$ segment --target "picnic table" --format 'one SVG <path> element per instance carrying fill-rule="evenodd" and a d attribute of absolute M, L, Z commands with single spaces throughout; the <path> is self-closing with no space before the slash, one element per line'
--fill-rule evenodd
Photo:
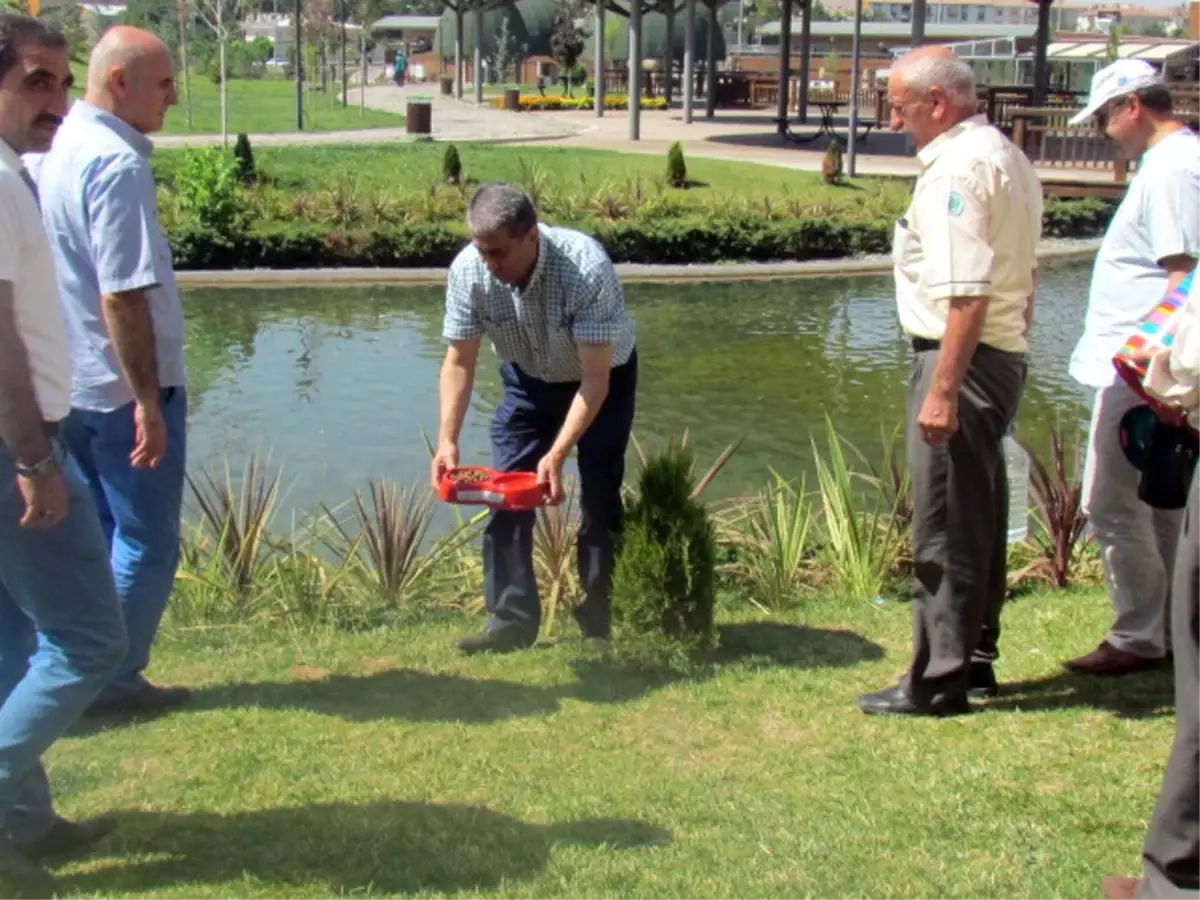
<path fill-rule="evenodd" d="M 847 101 L 831 99 L 814 99 L 809 101 L 819 107 L 821 114 L 821 122 L 817 131 L 813 135 L 802 136 L 793 132 L 788 118 L 775 120 L 782 136 L 796 143 L 809 143 L 817 140 L 826 134 L 844 144 L 847 140 L 835 131 L 834 119 L 840 109 L 849 105 Z M 871 121 L 865 122 L 860 121 L 858 126 L 862 129 L 859 136 L 865 140 L 876 123 Z"/>

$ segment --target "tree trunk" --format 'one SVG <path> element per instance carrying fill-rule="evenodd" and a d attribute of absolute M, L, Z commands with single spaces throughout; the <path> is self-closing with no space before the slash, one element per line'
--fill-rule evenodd
<path fill-rule="evenodd" d="M 188 51 L 188 18 L 185 5 L 180 7 L 180 48 L 181 66 L 183 70 L 183 80 L 187 128 L 190 133 L 193 124 Z"/>
<path fill-rule="evenodd" d="M 226 41 L 222 33 L 219 48 L 219 64 L 221 81 L 220 102 L 220 109 L 222 144 L 223 148 L 228 149 L 227 95 L 227 79 Z"/>
<path fill-rule="evenodd" d="M 359 49 L 360 55 L 361 72 L 360 95 L 360 101 L 359 105 L 360 117 L 365 114 L 365 93 L 368 76 L 368 62 L 367 57 L 365 28 L 360 33 Z"/>

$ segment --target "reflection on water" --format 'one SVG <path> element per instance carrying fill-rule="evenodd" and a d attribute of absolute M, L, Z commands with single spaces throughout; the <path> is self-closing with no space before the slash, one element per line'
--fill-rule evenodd
<path fill-rule="evenodd" d="M 240 467 L 250 452 L 270 453 L 271 462 L 283 467 L 289 490 L 284 507 L 312 508 L 317 502 L 340 503 L 369 478 L 385 476 L 407 483 L 427 478 L 428 454 L 420 433 L 436 434 L 442 292 L 437 289 L 379 287 L 269 290 L 194 290 L 186 293 L 193 406 L 189 433 L 191 468 Z M 902 421 L 910 353 L 898 330 L 888 277 L 748 284 L 629 285 L 625 292 L 639 329 L 641 379 L 636 429 L 639 439 L 653 442 L 688 428 L 703 463 L 741 435 L 746 443 L 713 489 L 724 495 L 761 484 L 769 466 L 788 476 L 807 472 L 811 461 L 810 434 L 819 437 L 826 412 L 865 453 L 877 455 L 883 434 Z M 1066 374 L 1066 362 L 1081 326 L 1089 268 L 1063 263 L 1043 269 L 1032 352 L 1030 380 L 1019 422 L 1022 433 L 1039 445 L 1057 416 L 1067 425 L 1084 421 L 1086 395 Z M 500 391 L 493 356 L 485 354 L 463 439 L 464 461 L 488 461 L 486 424 Z"/>

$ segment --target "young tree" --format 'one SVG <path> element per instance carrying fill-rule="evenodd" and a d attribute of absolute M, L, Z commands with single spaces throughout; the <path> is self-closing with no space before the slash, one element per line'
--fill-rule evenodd
<path fill-rule="evenodd" d="M 558 66 L 560 78 L 563 82 L 567 96 L 571 97 L 572 81 L 571 77 L 583 52 L 585 43 L 585 34 L 579 24 L 583 16 L 582 10 L 578 0 L 558 0 L 550 41 L 551 54 Z"/>
<path fill-rule="evenodd" d="M 499 81 L 504 82 L 508 81 L 508 74 L 515 61 L 516 56 L 515 39 L 512 34 L 509 24 L 509 19 L 508 15 L 502 15 L 497 35 L 496 48 L 492 58 L 492 62 Z"/>
<path fill-rule="evenodd" d="M 228 148 L 228 111 L 227 90 L 228 74 L 227 51 L 229 42 L 240 26 L 239 22 L 245 6 L 245 0 L 192 0 L 196 14 L 213 33 L 218 46 L 218 58 L 220 89 L 220 112 L 222 143 L 223 147 Z"/>

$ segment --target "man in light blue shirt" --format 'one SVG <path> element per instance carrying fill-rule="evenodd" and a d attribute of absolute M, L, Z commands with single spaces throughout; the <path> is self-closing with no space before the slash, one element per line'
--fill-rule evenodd
<path fill-rule="evenodd" d="M 186 381 L 182 308 L 175 281 L 169 246 L 158 221 L 147 134 L 161 128 L 167 109 L 177 101 L 171 56 L 159 38 L 139 29 L 117 26 L 103 35 L 91 55 L 86 96 L 68 112 L 50 151 L 36 166 L 44 220 L 52 245 L 73 360 L 72 409 L 63 436 L 79 461 L 100 510 L 129 637 L 129 652 L 121 669 L 90 709 L 90 714 L 150 712 L 180 705 L 189 699 L 186 689 L 153 686 L 142 674 L 172 589 L 179 556 L 180 518 L 185 469 Z"/>
<path fill-rule="evenodd" d="M 623 525 L 622 488 L 625 457 L 634 418 L 637 375 L 636 328 L 625 309 L 622 289 L 608 255 L 596 240 L 577 231 L 541 225 L 529 199 L 511 184 L 482 185 L 471 201 L 467 221 L 474 241 L 458 255 L 450 268 L 443 333 L 448 346 L 440 378 L 439 444 L 431 467 L 434 484 L 459 462 L 458 439 L 471 394 L 482 338 L 489 337 L 500 360 L 504 395 L 490 428 L 495 470 L 536 472 L 553 503 L 563 499 L 562 468 L 571 451 L 578 450 L 581 516 L 577 562 L 585 599 L 574 613 L 589 648 L 603 651 L 609 639 L 615 540 Z M 508 652 L 530 646 L 538 635 L 541 611 L 533 563 L 534 511 L 495 511 L 483 536 L 484 592 L 490 620 L 486 631 L 462 638 L 457 644 L 464 653 Z"/>

